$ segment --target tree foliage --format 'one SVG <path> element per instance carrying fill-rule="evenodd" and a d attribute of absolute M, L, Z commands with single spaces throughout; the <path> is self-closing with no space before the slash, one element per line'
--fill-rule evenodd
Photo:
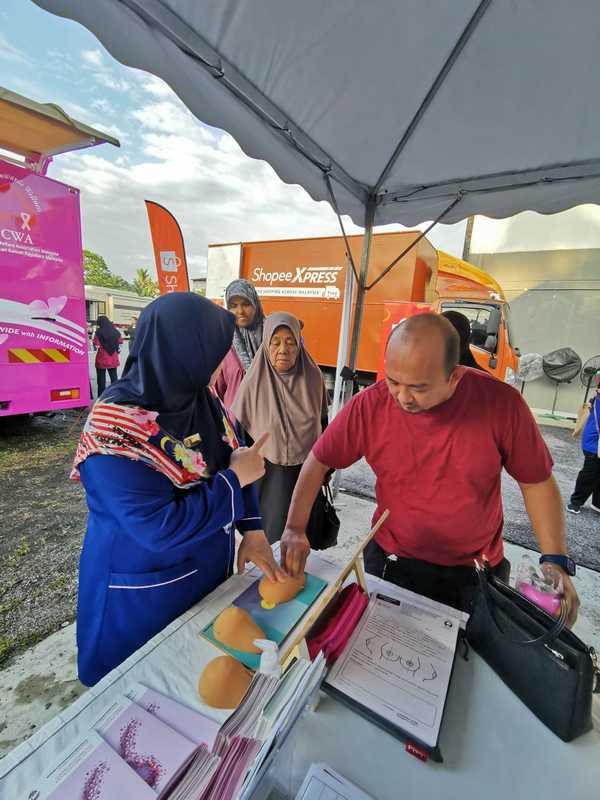
<path fill-rule="evenodd" d="M 152 279 L 147 269 L 142 268 L 137 269 L 135 278 L 133 284 L 134 289 L 140 296 L 147 297 L 157 297 L 159 294 L 159 288 L 157 282 Z"/>
<path fill-rule="evenodd" d="M 133 285 L 128 282 L 125 278 L 112 272 L 107 265 L 105 259 L 95 252 L 88 250 L 83 250 L 84 274 L 84 279 L 86 284 L 130 291 L 136 291 Z"/>

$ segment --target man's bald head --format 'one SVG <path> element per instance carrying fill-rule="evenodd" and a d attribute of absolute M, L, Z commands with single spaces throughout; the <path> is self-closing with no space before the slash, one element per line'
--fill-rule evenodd
<path fill-rule="evenodd" d="M 386 356 L 389 348 L 406 347 L 425 347 L 439 353 L 448 377 L 458 365 L 460 353 L 460 338 L 454 326 L 443 316 L 435 313 L 426 313 L 412 316 L 407 318 L 393 330 L 389 337 L 386 349 Z"/>
<path fill-rule="evenodd" d="M 454 393 L 462 374 L 457 368 L 459 358 L 460 342 L 457 332 L 448 320 L 437 314 L 428 313 L 409 317 L 393 330 L 386 347 L 386 379 L 390 393 L 403 410 L 412 413 L 427 411 L 449 399 Z"/>

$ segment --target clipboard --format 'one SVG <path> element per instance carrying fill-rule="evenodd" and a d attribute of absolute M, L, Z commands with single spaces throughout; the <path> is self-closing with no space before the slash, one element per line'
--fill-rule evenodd
<path fill-rule="evenodd" d="M 458 647 L 460 631 L 456 620 L 444 620 L 443 608 L 433 612 L 410 602 L 374 593 L 369 606 L 346 647 L 322 685 L 323 691 L 396 738 L 405 742 L 407 751 L 422 760 L 443 761 L 439 743 Z M 418 733 L 426 731 L 430 726 L 436 740 L 425 741 Z M 398 607 L 400 615 L 388 614 L 394 607 Z M 432 713 L 431 722 L 427 720 L 427 713 Z"/>

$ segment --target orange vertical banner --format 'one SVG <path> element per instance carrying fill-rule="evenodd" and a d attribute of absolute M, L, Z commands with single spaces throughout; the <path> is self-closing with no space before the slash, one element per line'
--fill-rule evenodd
<path fill-rule="evenodd" d="M 164 207 L 152 201 L 145 201 L 150 227 L 157 271 L 159 289 L 161 295 L 178 291 L 189 291 L 189 283 L 183 236 L 178 223 L 173 215 Z"/>

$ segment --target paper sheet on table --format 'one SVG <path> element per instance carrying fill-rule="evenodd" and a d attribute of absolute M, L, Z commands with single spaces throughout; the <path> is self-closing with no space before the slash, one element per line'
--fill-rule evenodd
<path fill-rule="evenodd" d="M 325 764 L 316 764 L 312 763 L 295 800 L 373 800 L 372 798 L 345 778 L 331 767 Z"/>
<path fill-rule="evenodd" d="M 458 625 L 455 617 L 433 608 L 413 604 L 405 600 L 385 598 L 381 595 L 374 595 L 350 642 L 329 673 L 325 682 L 409 735 L 431 747 L 436 746 L 456 648 Z"/>

